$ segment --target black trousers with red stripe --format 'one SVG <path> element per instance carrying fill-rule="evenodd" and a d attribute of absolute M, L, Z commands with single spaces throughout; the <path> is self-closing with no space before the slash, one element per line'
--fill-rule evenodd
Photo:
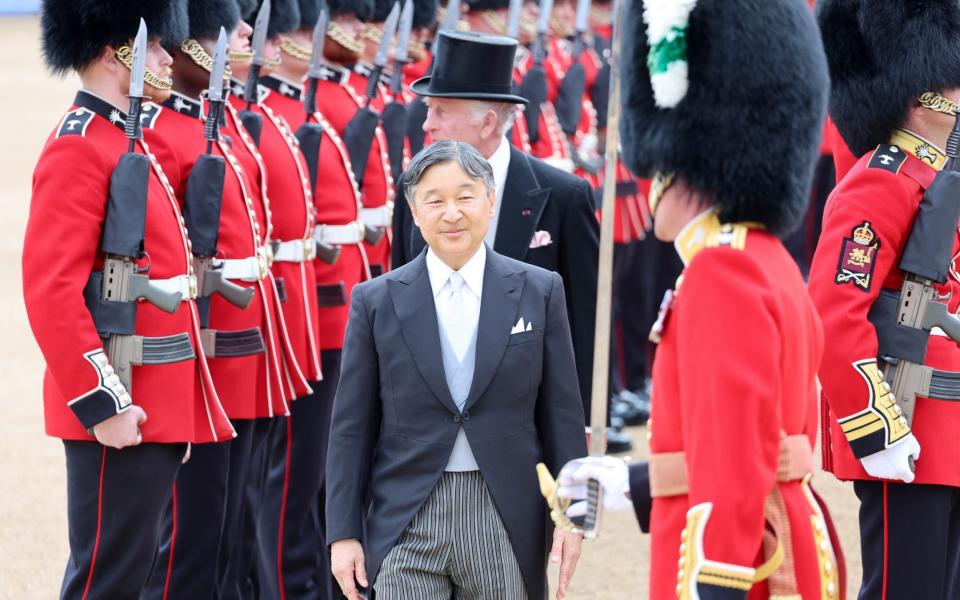
<path fill-rule="evenodd" d="M 238 438 L 226 442 L 197 444 L 192 447 L 190 460 L 180 469 L 164 519 L 157 563 L 143 600 L 160 600 L 184 598 L 219 598 L 220 576 L 220 557 L 230 555 L 224 543 L 229 526 L 237 524 L 238 515 L 228 516 L 229 507 L 236 504 L 235 494 L 239 496 L 247 476 L 250 439 L 253 426 L 253 420 L 232 420 Z"/>
<path fill-rule="evenodd" d="M 863 572 L 863 580 L 859 596 L 861 600 L 904 600 L 960 598 L 960 488 L 946 486 L 869 481 L 854 481 L 854 490 L 861 502 L 859 515 Z"/>
<path fill-rule="evenodd" d="M 145 587 L 156 560 L 161 523 L 186 448 L 186 444 L 163 444 L 147 443 L 119 450 L 104 447 L 97 442 L 64 441 L 66 461 L 68 526 L 70 553 L 61 590 L 61 600 L 139 598 Z"/>
<path fill-rule="evenodd" d="M 325 519 L 320 507 L 325 505 L 323 490 L 327 449 L 334 396 L 340 373 L 341 350 L 325 350 L 320 353 L 324 380 L 313 384 L 314 393 L 293 403 L 286 425 L 277 439 L 267 481 L 267 491 L 262 522 L 261 559 L 259 576 L 260 600 L 328 600 L 341 597 L 330 572 L 329 553 L 325 537 Z"/>

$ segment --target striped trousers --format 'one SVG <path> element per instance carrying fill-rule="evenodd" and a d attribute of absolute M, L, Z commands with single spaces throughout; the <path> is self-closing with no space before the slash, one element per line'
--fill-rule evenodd
<path fill-rule="evenodd" d="M 488 491 L 480 471 L 444 473 L 433 491 L 382 563 L 374 588 L 376 600 L 526 600 L 527 596 L 520 570 L 503 523 Z"/>

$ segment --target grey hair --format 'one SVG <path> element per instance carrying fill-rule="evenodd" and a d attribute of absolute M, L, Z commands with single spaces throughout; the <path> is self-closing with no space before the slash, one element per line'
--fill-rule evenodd
<path fill-rule="evenodd" d="M 414 200 L 415 190 L 424 173 L 431 167 L 441 163 L 456 162 L 471 179 L 480 181 L 484 184 L 487 194 L 492 193 L 495 188 L 495 183 L 492 169 L 487 161 L 472 145 L 457 141 L 447 140 L 437 142 L 425 147 L 413 157 L 408 167 L 402 176 L 402 185 L 406 199 L 412 204 Z"/>
<path fill-rule="evenodd" d="M 497 120 L 497 124 L 496 135 L 504 135 L 513 125 L 516 114 L 516 106 L 511 103 L 488 101 L 472 101 L 470 105 L 470 110 L 473 124 L 480 122 L 487 111 L 492 111 L 496 114 Z"/>

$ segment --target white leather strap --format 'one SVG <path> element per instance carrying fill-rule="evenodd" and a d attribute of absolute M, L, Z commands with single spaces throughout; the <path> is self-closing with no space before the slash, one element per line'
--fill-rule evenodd
<path fill-rule="evenodd" d="M 273 262 L 290 262 L 301 263 L 313 259 L 313 240 L 304 240 L 299 239 L 276 243 L 273 250 Z"/>
<path fill-rule="evenodd" d="M 361 211 L 361 219 L 365 225 L 373 227 L 391 227 L 392 208 L 389 204 L 374 208 L 363 208 Z"/>
<path fill-rule="evenodd" d="M 226 259 L 222 260 L 222 268 L 223 278 L 230 280 L 237 280 L 247 282 L 255 282 L 260 280 L 266 276 L 266 261 L 257 256 L 240 259 Z"/>
<path fill-rule="evenodd" d="M 331 225 L 321 224 L 316 226 L 314 234 L 314 240 L 318 243 L 323 243 L 333 245 L 358 244 L 364 239 L 364 232 L 363 223 L 358 221 L 344 225 Z"/>

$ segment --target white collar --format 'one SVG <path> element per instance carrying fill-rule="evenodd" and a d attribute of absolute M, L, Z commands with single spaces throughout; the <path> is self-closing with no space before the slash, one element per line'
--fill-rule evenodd
<path fill-rule="evenodd" d="M 502 182 L 506 179 L 506 175 L 509 167 L 511 151 L 511 147 L 510 143 L 505 136 L 502 137 L 500 145 L 488 160 L 492 170 L 493 174 L 498 186 L 502 186 Z"/>
<path fill-rule="evenodd" d="M 482 244 L 475 253 L 459 271 L 466 284 L 479 299 L 482 295 L 483 281 L 486 258 L 486 245 Z M 429 247 L 426 257 L 426 264 L 434 298 L 438 295 L 445 285 L 454 271 L 435 254 L 433 250 Z"/>

